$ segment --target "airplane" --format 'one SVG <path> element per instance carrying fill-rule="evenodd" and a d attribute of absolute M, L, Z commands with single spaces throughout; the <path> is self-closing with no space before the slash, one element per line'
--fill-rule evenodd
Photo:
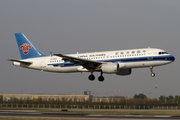
<path fill-rule="evenodd" d="M 135 49 L 121 50 L 110 51 L 98 52 L 85 53 L 67 54 L 61 54 L 57 53 L 57 54 L 52 53 L 51 52 L 49 56 L 46 56 L 39 52 L 33 45 L 26 37 L 23 33 L 15 33 L 15 36 L 21 57 L 23 59 L 19 60 L 9 59 L 7 60 L 12 61 L 13 65 L 25 68 L 38 70 L 43 71 L 61 73 L 84 72 L 89 72 L 91 73 L 88 78 L 89 80 L 94 81 L 96 77 L 92 74 L 95 72 L 100 72 L 100 77 L 99 75 L 98 79 L 100 82 L 104 81 L 103 73 L 120 75 L 122 76 L 129 75 L 132 73 L 132 69 L 136 68 L 140 68 L 149 67 L 151 72 L 151 76 L 154 77 L 155 73 L 153 72 L 153 68 L 157 66 L 165 65 L 171 63 L 175 60 L 174 56 L 161 49 L 153 48 L 148 47 L 148 48 Z"/>

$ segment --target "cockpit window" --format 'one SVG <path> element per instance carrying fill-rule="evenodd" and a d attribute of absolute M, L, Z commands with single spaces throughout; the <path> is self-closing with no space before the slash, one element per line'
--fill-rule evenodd
<path fill-rule="evenodd" d="M 159 55 L 165 54 L 169 54 L 166 52 L 159 52 Z"/>

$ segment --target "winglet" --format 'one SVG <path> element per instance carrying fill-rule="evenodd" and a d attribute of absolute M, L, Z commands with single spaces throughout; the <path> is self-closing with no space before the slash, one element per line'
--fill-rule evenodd
<path fill-rule="evenodd" d="M 51 57 L 54 56 L 54 53 L 50 52 L 50 55 Z"/>

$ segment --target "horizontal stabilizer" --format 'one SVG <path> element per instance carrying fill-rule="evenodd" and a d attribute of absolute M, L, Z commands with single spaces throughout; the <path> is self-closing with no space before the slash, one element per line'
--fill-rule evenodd
<path fill-rule="evenodd" d="M 29 62 L 17 60 L 11 59 L 6 59 L 9 61 L 17 62 L 22 63 L 26 65 L 29 65 L 33 63 L 31 62 Z"/>

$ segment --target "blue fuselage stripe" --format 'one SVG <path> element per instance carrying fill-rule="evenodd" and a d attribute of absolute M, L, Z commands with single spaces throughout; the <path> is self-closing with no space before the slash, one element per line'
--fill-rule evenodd
<path fill-rule="evenodd" d="M 164 56 L 156 56 L 140 57 L 124 58 L 120 58 L 114 59 L 116 58 L 110 59 L 102 60 L 98 60 L 96 61 L 105 62 L 116 62 L 123 63 L 138 62 L 145 62 L 160 61 L 174 61 L 175 58 L 171 55 L 168 55 Z M 64 67 L 71 67 L 76 66 L 80 66 L 82 65 L 77 65 L 73 63 L 69 62 L 65 62 L 67 63 L 59 63 L 47 64 L 49 65 L 53 65 L 55 67 L 59 67 L 57 66 Z"/>

